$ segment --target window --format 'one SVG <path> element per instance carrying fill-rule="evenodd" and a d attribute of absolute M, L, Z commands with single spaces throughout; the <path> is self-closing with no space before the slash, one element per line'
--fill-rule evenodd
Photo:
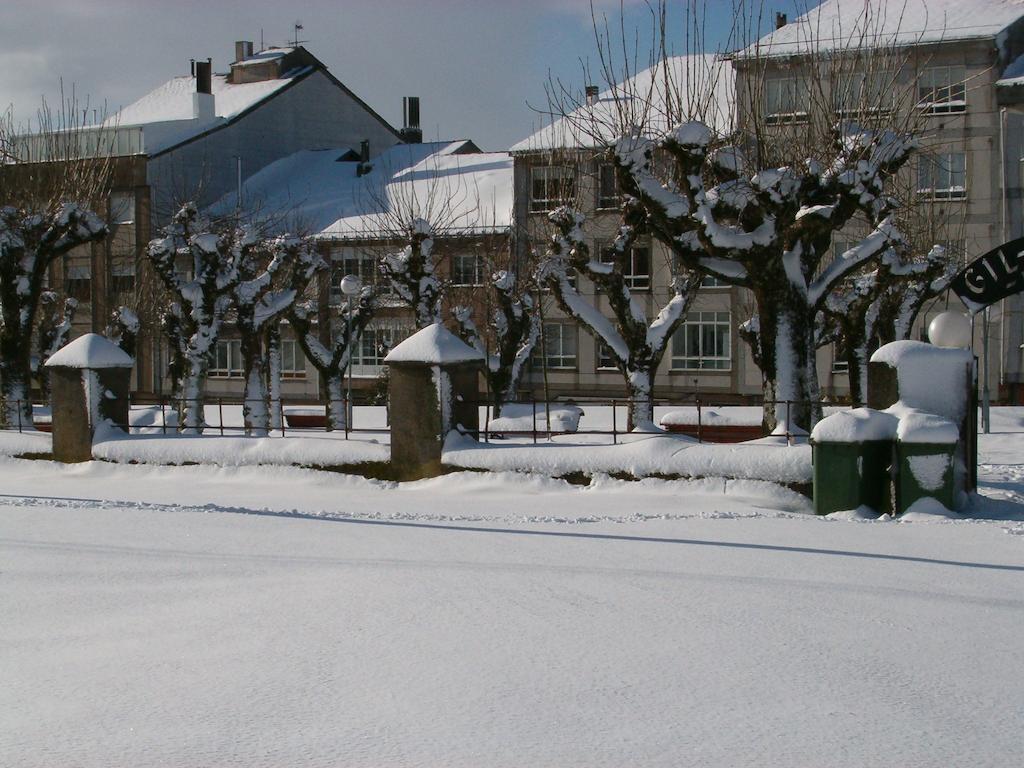
<path fill-rule="evenodd" d="M 295 340 L 282 340 L 281 345 L 281 374 L 282 378 L 291 379 L 298 379 L 305 378 L 306 374 L 306 363 L 304 355 L 300 346 Z"/>
<path fill-rule="evenodd" d="M 110 215 L 110 223 L 115 225 L 135 223 L 135 196 L 133 192 L 128 191 L 126 192 L 115 192 L 111 193 L 109 205 Z"/>
<path fill-rule="evenodd" d="M 131 297 L 134 292 L 135 284 L 135 265 L 133 261 L 121 259 L 113 262 L 110 268 L 110 293 L 119 300 L 124 300 Z"/>
<path fill-rule="evenodd" d="M 791 120 L 805 118 L 808 110 L 808 92 L 805 84 L 800 82 L 795 78 L 778 78 L 765 80 L 764 93 L 764 112 L 771 122 L 784 122 Z"/>
<path fill-rule="evenodd" d="M 451 268 L 452 286 L 479 286 L 483 284 L 484 265 L 482 257 L 475 254 L 456 254 L 451 257 Z"/>
<path fill-rule="evenodd" d="M 939 153 L 929 156 L 925 155 L 919 158 L 918 173 L 918 194 L 933 199 L 941 200 L 952 199 L 962 199 L 966 197 L 966 153 Z"/>
<path fill-rule="evenodd" d="M 893 101 L 893 77 L 891 73 L 880 72 L 852 73 L 833 84 L 833 100 L 836 110 L 840 112 L 865 112 L 882 110 L 891 108 Z"/>
<path fill-rule="evenodd" d="M 531 168 L 531 211 L 549 211 L 574 200 L 576 195 L 576 187 L 575 170 L 569 166 L 535 166 Z"/>
<path fill-rule="evenodd" d="M 66 296 L 77 300 L 81 303 L 89 303 L 91 299 L 91 272 L 89 264 L 72 264 L 67 266 L 65 276 L 65 292 Z"/>
<path fill-rule="evenodd" d="M 597 207 L 600 209 L 618 208 L 620 204 L 620 197 L 618 193 L 615 174 L 615 166 L 609 163 L 603 163 L 598 166 L 598 192 Z"/>
<path fill-rule="evenodd" d="M 674 334 L 672 340 L 672 356 L 671 365 L 673 370 L 731 370 L 731 321 L 729 312 L 705 312 L 689 312 L 684 322 Z"/>
<path fill-rule="evenodd" d="M 365 329 L 361 335 L 352 356 L 352 371 L 354 376 L 375 376 L 380 373 L 384 358 L 393 346 L 410 335 L 412 331 L 410 327 L 402 325 L 392 326 L 372 326 Z"/>
<path fill-rule="evenodd" d="M 618 370 L 615 359 L 610 348 L 604 343 L 598 340 L 597 345 L 597 370 Z"/>
<path fill-rule="evenodd" d="M 832 361 L 831 372 L 834 374 L 847 374 L 849 370 L 849 362 L 841 357 L 838 345 L 834 344 L 831 345 L 832 353 Z"/>
<path fill-rule="evenodd" d="M 628 254 L 620 256 L 615 252 L 612 245 L 598 245 L 601 263 L 615 264 L 617 258 L 621 258 L 622 270 L 626 286 L 632 290 L 649 290 L 651 286 L 651 269 L 650 250 L 648 246 L 633 246 Z"/>
<path fill-rule="evenodd" d="M 710 275 L 707 275 L 702 278 L 700 288 L 726 288 L 730 287 L 729 284 L 718 278 Z"/>
<path fill-rule="evenodd" d="M 548 369 L 575 369 L 577 364 L 577 349 L 578 333 L 577 328 L 574 324 L 566 323 L 545 323 L 543 337 L 535 347 L 533 365 L 539 368 L 542 364 L 539 356 L 545 351 Z"/>
<path fill-rule="evenodd" d="M 228 340 L 226 341 L 218 341 L 216 345 L 214 360 L 209 371 L 209 376 L 219 378 L 241 377 L 243 373 L 242 358 L 239 340 Z"/>
<path fill-rule="evenodd" d="M 944 114 L 965 112 L 967 107 L 966 96 L 966 72 L 964 66 L 946 66 L 927 69 L 918 78 L 918 105 L 932 114 Z"/>
<path fill-rule="evenodd" d="M 360 278 L 364 286 L 373 286 L 377 284 L 378 277 L 377 262 L 376 256 L 352 247 L 338 247 L 331 250 L 331 267 L 330 300 L 331 305 L 336 306 L 345 303 L 345 297 L 340 288 L 341 281 L 346 275 L 353 274 Z"/>

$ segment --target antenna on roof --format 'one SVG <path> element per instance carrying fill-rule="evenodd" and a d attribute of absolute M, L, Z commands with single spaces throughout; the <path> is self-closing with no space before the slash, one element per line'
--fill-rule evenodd
<path fill-rule="evenodd" d="M 294 25 L 294 34 L 293 47 L 298 47 L 302 43 L 308 42 L 308 40 L 299 40 L 299 32 L 304 29 L 302 22 L 297 20 Z"/>

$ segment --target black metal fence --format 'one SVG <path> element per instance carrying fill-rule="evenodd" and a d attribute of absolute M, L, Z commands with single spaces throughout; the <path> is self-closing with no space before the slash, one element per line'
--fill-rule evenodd
<path fill-rule="evenodd" d="M 512 420 L 526 423 L 526 427 L 503 425 L 496 429 L 493 402 L 482 400 L 462 405 L 475 405 L 481 409 L 479 430 L 460 430 L 486 443 L 494 439 L 524 438 L 535 444 L 556 436 L 607 436 L 612 444 L 618 444 L 621 437 L 630 433 L 627 417 L 630 402 L 624 399 L 555 400 L 549 404 L 534 399 L 502 404 L 502 411 L 517 413 Z M 708 422 L 707 411 L 737 407 L 764 409 L 764 403 L 751 404 L 690 398 L 677 400 L 657 400 L 652 405 L 657 408 L 691 408 L 695 410 L 695 424 L 670 425 L 668 430 L 694 437 L 700 442 L 736 442 L 766 435 L 757 423 L 716 424 Z M 160 430 L 163 435 L 185 431 L 178 418 L 179 410 L 193 401 L 168 398 L 147 398 L 131 401 L 130 424 L 116 425 L 133 432 Z M 281 401 L 270 406 L 277 409 L 277 425 L 259 429 L 254 432 L 284 437 L 331 431 L 326 415 L 318 412 L 322 404 L 305 401 Z M 252 434 L 254 430 L 246 427 L 241 418 L 226 418 L 225 408 L 243 408 L 248 401 L 243 398 L 208 397 L 203 400 L 205 422 L 202 433 L 224 436 Z M 581 408 L 583 420 L 587 408 L 610 408 L 610 427 L 554 429 L 550 420 L 550 411 L 562 409 L 568 406 Z M 354 409 L 356 418 L 345 420 L 344 436 L 391 433 L 385 405 L 385 425 L 373 427 L 359 426 L 359 407 Z M 809 405 L 809 401 L 774 401 L 768 406 L 784 405 L 787 429 L 776 434 L 790 442 L 806 433 L 788 430 L 794 408 Z M 19 400 L 17 423 L 7 426 L 7 430 L 26 431 L 30 426 L 24 423 Z M 821 404 L 829 408 L 853 408 L 856 404 L 841 406 Z M 152 417 L 139 414 L 140 409 L 151 409 Z M 47 422 L 41 421 L 36 425 L 44 429 Z M 215 424 L 208 421 L 216 413 Z M 529 418 L 524 420 L 523 409 Z"/>

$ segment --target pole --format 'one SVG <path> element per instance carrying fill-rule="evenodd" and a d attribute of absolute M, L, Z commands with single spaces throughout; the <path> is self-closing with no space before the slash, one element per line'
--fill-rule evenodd
<path fill-rule="evenodd" d="M 990 318 L 989 309 L 987 306 L 984 311 L 982 332 L 983 352 L 983 379 L 982 402 L 982 420 L 983 432 L 987 434 L 990 433 L 990 401 L 989 378 L 989 328 Z"/>
<path fill-rule="evenodd" d="M 352 297 L 350 293 L 347 297 L 347 344 L 349 348 L 347 361 L 348 375 L 348 384 L 346 406 L 346 439 L 350 431 L 353 419 L 352 386 L 353 373 L 352 368 Z"/>

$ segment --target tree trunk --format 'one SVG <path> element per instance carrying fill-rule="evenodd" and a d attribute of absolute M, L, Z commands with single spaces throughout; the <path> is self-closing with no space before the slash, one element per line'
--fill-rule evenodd
<path fill-rule="evenodd" d="M 820 403 L 816 395 L 815 347 L 812 322 L 808 318 L 810 311 L 802 297 L 786 296 L 787 302 L 759 302 L 761 358 L 766 364 L 762 368 L 764 388 L 764 426 L 770 432 L 775 431 L 786 434 L 803 434 L 813 426 L 815 409 L 820 413 Z"/>
<path fill-rule="evenodd" d="M 270 429 L 283 429 L 283 415 L 281 401 L 281 340 L 279 324 L 275 323 L 268 330 L 266 336 L 267 364 L 267 386 L 269 397 L 269 423 Z"/>
<path fill-rule="evenodd" d="M 199 360 L 192 359 L 186 363 L 186 369 L 182 384 L 181 399 L 179 403 L 179 422 L 182 433 L 190 434 L 202 434 L 205 427 L 205 414 L 204 405 L 208 363 L 205 359 Z"/>
<path fill-rule="evenodd" d="M 243 424 L 247 435 L 266 436 L 268 431 L 268 413 L 267 390 L 265 379 L 265 370 L 259 334 L 250 327 L 240 322 L 238 326 L 241 333 L 240 343 L 245 379 L 243 410 Z"/>
<path fill-rule="evenodd" d="M 655 431 L 653 404 L 653 380 L 652 371 L 648 369 L 630 371 L 626 377 L 627 392 L 629 397 L 627 429 L 631 431 L 638 429 L 642 431 Z"/>
<path fill-rule="evenodd" d="M 323 376 L 326 395 L 326 431 L 342 431 L 346 430 L 347 414 L 347 404 L 345 399 L 344 376 L 343 371 L 337 371 Z"/>

